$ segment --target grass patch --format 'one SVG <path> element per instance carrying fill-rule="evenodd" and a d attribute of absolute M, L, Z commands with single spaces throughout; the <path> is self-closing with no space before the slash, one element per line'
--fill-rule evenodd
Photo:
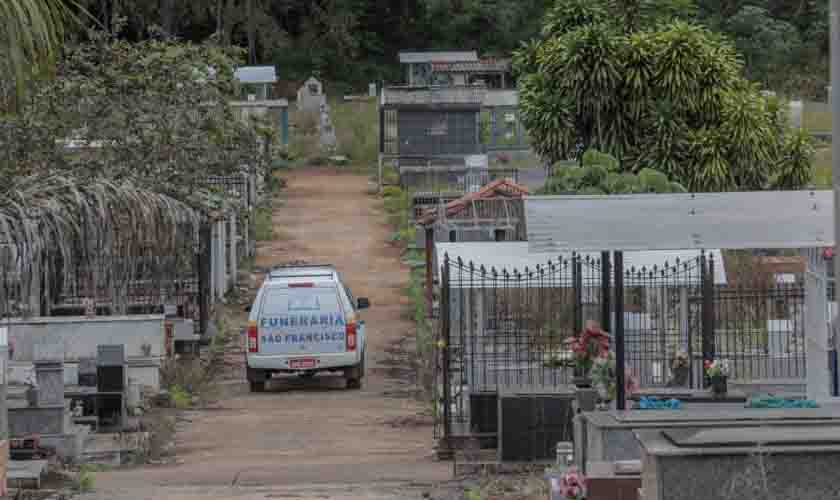
<path fill-rule="evenodd" d="M 229 316 L 230 312 L 222 307 L 216 318 L 216 335 L 211 338 L 209 348 L 200 358 L 175 358 L 167 360 L 161 368 L 160 373 L 161 385 L 168 391 L 172 405 L 178 409 L 187 409 L 195 402 L 206 404 L 216 401 L 219 396 L 220 387 L 217 383 L 217 378 L 224 370 L 224 356 L 227 346 L 238 341 L 238 330 Z"/>
<path fill-rule="evenodd" d="M 83 464 L 79 469 L 74 479 L 73 484 L 75 490 L 83 493 L 92 491 L 95 486 L 95 473 L 99 470 L 96 466 L 88 464 Z"/>
<path fill-rule="evenodd" d="M 832 114 L 829 112 L 810 110 L 804 110 L 803 109 L 801 127 L 810 132 L 820 132 L 827 133 L 832 131 Z"/>
<path fill-rule="evenodd" d="M 831 147 L 825 147 L 817 150 L 815 157 L 815 170 L 814 183 L 817 188 L 831 188 L 832 184 L 832 156 Z"/>
<path fill-rule="evenodd" d="M 351 165 L 357 168 L 369 169 L 374 168 L 377 163 L 378 157 L 379 122 L 376 100 L 365 101 L 337 102 L 331 103 L 331 117 L 335 127 L 338 145 L 338 154 L 348 157 Z"/>
<path fill-rule="evenodd" d="M 272 208 L 264 206 L 255 209 L 254 214 L 255 236 L 258 241 L 272 241 L 274 238 L 274 227 L 272 217 Z"/>

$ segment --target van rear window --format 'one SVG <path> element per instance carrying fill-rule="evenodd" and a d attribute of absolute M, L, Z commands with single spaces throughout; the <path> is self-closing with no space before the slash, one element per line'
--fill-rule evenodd
<path fill-rule="evenodd" d="M 289 296 L 288 303 L 288 311 L 315 311 L 320 310 L 320 304 L 319 295 L 297 295 Z"/>
<path fill-rule="evenodd" d="M 269 291 L 263 302 L 261 313 L 265 315 L 273 315 L 299 312 L 332 311 L 340 310 L 338 303 L 338 297 L 334 288 L 301 288 L 294 291 L 279 289 Z"/>

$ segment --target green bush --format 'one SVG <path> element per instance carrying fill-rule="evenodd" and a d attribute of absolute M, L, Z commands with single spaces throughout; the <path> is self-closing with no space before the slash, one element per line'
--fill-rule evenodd
<path fill-rule="evenodd" d="M 588 150 L 583 157 L 583 166 L 578 166 L 566 164 L 554 166 L 553 173 L 549 178 L 540 193 L 545 194 L 578 195 L 597 195 L 620 194 L 685 192 L 685 188 L 677 183 L 671 182 L 664 173 L 650 168 L 644 168 L 637 174 L 626 172 L 622 173 L 616 159 L 609 155 L 601 153 L 595 150 Z"/>
<path fill-rule="evenodd" d="M 178 385 L 170 387 L 169 392 L 170 398 L 175 408 L 181 409 L 185 409 L 190 407 L 192 403 L 192 395 L 185 389 Z"/>
<path fill-rule="evenodd" d="M 402 194 L 402 189 L 396 186 L 385 186 L 382 191 L 382 196 L 385 198 L 391 198 L 403 195 Z"/>
<path fill-rule="evenodd" d="M 80 492 L 89 492 L 93 490 L 95 486 L 95 473 L 98 469 L 93 465 L 86 464 L 81 466 L 75 477 L 74 484 L 75 489 Z"/>
<path fill-rule="evenodd" d="M 272 216 L 273 215 L 271 207 L 259 207 L 254 210 L 255 238 L 259 241 L 270 241 L 274 239 L 274 228 Z"/>

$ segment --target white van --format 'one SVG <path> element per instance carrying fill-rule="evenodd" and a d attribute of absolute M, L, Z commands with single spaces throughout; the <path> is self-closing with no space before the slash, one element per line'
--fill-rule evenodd
<path fill-rule="evenodd" d="M 365 366 L 365 346 L 364 323 L 357 312 L 370 306 L 368 298 L 354 299 L 335 268 L 331 266 L 296 265 L 275 268 L 267 277 L 251 307 L 247 332 L 247 377 L 252 392 L 264 392 L 266 381 L 275 373 L 290 373 L 309 378 L 319 372 L 342 372 L 350 389 L 361 389 Z"/>

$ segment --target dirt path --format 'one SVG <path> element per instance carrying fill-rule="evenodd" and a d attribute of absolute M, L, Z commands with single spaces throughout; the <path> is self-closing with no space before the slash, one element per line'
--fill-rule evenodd
<path fill-rule="evenodd" d="M 435 497 L 435 485 L 450 478 L 451 465 L 432 460 L 433 431 L 429 423 L 415 418 L 424 408 L 411 398 L 394 396 L 406 383 L 387 378 L 386 350 L 411 332 L 411 324 L 401 319 L 402 293 L 408 271 L 399 264 L 399 251 L 386 243 L 389 230 L 377 199 L 366 195 L 367 178 L 320 168 L 295 171 L 289 176 L 283 204 L 274 209 L 275 240 L 258 248 L 260 267 L 297 260 L 334 263 L 342 272 L 356 296 L 368 296 L 374 306 L 363 314 L 368 330 L 368 373 L 363 391 L 344 391 L 342 380 L 322 378 L 304 383 L 273 383 L 266 394 L 251 395 L 246 392 L 224 399 L 218 409 L 190 413 L 190 422 L 177 436 L 178 465 L 98 473 L 95 493 L 87 498 L 154 499 L 265 499 L 269 498 L 392 499 L 420 498 L 429 491 Z"/>

